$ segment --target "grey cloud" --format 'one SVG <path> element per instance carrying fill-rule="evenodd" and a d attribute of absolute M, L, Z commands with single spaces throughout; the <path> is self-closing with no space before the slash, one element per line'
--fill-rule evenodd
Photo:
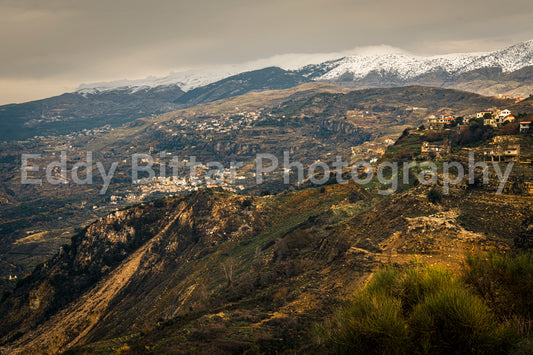
<path fill-rule="evenodd" d="M 492 0 L 448 1 L 409 0 L 403 1 L 379 0 L 370 1 L 324 0 L 275 0 L 267 1 L 221 0 L 173 1 L 167 0 L 145 1 L 136 0 L 94 1 L 48 0 L 0 0 L 0 79 L 14 83 L 19 79 L 22 86 L 32 80 L 55 82 L 83 82 L 142 77 L 151 74 L 161 74 L 187 67 L 243 62 L 285 53 L 304 53 L 340 51 L 360 46 L 386 44 L 426 53 L 431 52 L 440 53 L 452 50 L 485 50 L 533 38 L 531 26 L 533 3 L 523 0 L 496 1 Z M 10 100 L 0 96 L 0 104 Z M 0 94 L 9 95 L 5 88 Z"/>

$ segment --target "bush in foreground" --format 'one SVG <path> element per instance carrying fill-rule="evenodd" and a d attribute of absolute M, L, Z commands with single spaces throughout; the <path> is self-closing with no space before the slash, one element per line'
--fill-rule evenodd
<path fill-rule="evenodd" d="M 497 253 L 475 254 L 467 256 L 463 270 L 463 278 L 473 290 L 483 298 L 501 320 L 512 318 L 518 322 L 521 333 L 527 336 L 531 336 L 533 311 L 533 253 L 529 252 L 514 256 L 495 254 Z"/>
<path fill-rule="evenodd" d="M 336 312 L 332 318 L 317 326 L 318 339 L 325 352 L 353 354 L 461 354 L 508 353 L 516 339 L 512 327 L 499 324 L 496 317 L 490 310 L 484 300 L 467 289 L 466 285 L 449 271 L 443 268 L 414 265 L 402 270 L 397 268 L 386 268 L 376 273 L 373 278 L 365 288 L 356 294 L 349 304 Z"/>

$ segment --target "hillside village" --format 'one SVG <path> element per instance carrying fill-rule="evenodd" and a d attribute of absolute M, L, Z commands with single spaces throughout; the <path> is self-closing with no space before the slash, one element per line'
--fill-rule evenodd
<path fill-rule="evenodd" d="M 430 129 L 435 130 L 460 126 L 468 126 L 473 120 L 477 120 L 485 125 L 497 128 L 509 123 L 515 122 L 516 118 L 509 109 L 505 109 L 501 110 L 492 108 L 472 114 L 460 117 L 452 115 L 441 115 L 439 118 L 434 115 L 429 116 L 426 120 L 427 128 Z M 531 123 L 531 119 L 521 122 L 520 131 L 526 131 Z M 478 120 L 482 119 L 482 121 Z"/>
<path fill-rule="evenodd" d="M 285 116 L 275 114 L 271 111 L 261 107 L 251 110 L 232 107 L 224 111 L 214 112 L 205 111 L 186 116 L 178 115 L 167 120 L 160 120 L 158 115 L 149 116 L 145 120 L 155 120 L 148 129 L 154 132 L 161 141 L 168 141 L 170 145 L 177 139 L 188 143 L 188 149 L 195 149 L 198 143 L 211 141 L 215 137 L 226 136 L 230 139 L 235 134 L 248 130 L 253 134 L 253 129 L 267 123 L 283 122 Z M 248 174 L 237 177 L 237 182 L 230 182 L 228 178 L 230 174 L 229 168 L 225 168 L 222 174 L 224 178 L 210 184 L 205 179 L 205 175 L 209 168 L 201 162 L 197 166 L 198 177 L 194 179 L 183 178 L 177 179 L 170 176 L 158 176 L 149 183 L 118 191 L 108 198 L 110 205 L 114 206 L 145 201 L 155 194 L 170 195 L 195 191 L 202 187 L 212 187 L 217 186 L 232 192 L 246 190 L 246 180 L 254 177 Z M 508 109 L 492 108 L 464 116 L 442 115 L 438 117 L 431 115 L 427 117 L 423 126 L 425 129 L 437 131 L 442 130 L 467 130 L 471 125 L 480 124 L 498 129 L 509 124 L 519 124 L 519 133 L 531 132 L 531 117 L 519 119 Z M 89 144 L 99 136 L 113 134 L 114 129 L 108 125 L 97 129 L 87 130 L 62 136 L 37 136 L 17 143 L 32 146 L 37 145 L 43 147 L 43 151 L 56 156 L 59 150 L 71 150 L 83 143 Z M 372 164 L 377 162 L 380 157 L 395 140 L 395 136 L 389 134 L 351 148 L 352 161 L 367 160 Z M 520 145 L 504 146 L 496 145 L 483 153 L 486 160 L 507 161 L 520 161 Z M 440 157 L 451 152 L 450 142 L 435 144 L 431 142 L 424 142 L 421 147 L 421 155 L 426 158 Z M 346 112 L 346 117 L 360 119 L 353 123 L 364 128 L 370 128 L 379 121 L 379 117 L 368 112 L 353 109 Z M 154 157 L 154 168 L 157 172 L 161 165 L 167 164 L 172 152 L 165 152 L 166 156 L 160 156 L 154 147 L 148 147 L 147 153 Z M 138 152 L 140 147 L 131 145 L 126 153 L 133 154 Z M 408 112 L 425 111 L 419 108 L 408 108 Z M 522 97 L 504 97 L 519 102 Z M 87 205 L 87 208 L 100 209 L 98 205 Z M 123 160 L 120 164 L 129 165 L 129 160 Z M 360 121 L 365 122 L 363 127 Z"/>
<path fill-rule="evenodd" d="M 87 129 L 66 134 L 47 135 L 47 131 L 41 131 L 39 136 L 11 142 L 0 142 L 3 163 L 0 167 L 8 178 L 4 186 L 17 192 L 13 195 L 0 188 L 0 205 L 12 214 L 11 225 L 4 229 L 4 234 L 14 235 L 13 229 L 35 241 L 42 239 L 39 232 L 54 230 L 46 235 L 47 240 L 55 239 L 48 250 L 52 250 L 68 239 L 73 227 L 130 205 L 164 197 L 184 194 L 207 187 L 219 187 L 229 192 L 259 195 L 298 187 L 281 186 L 281 176 L 268 176 L 269 186 L 254 184 L 254 160 L 257 153 L 271 153 L 281 157 L 282 151 L 290 151 L 291 161 L 300 160 L 307 166 L 319 160 L 330 165 L 338 154 L 351 165 L 361 160 L 377 165 L 388 149 L 394 149 L 402 131 L 422 125 L 430 127 L 425 119 L 431 114 L 457 118 L 435 128 L 454 134 L 483 123 L 478 112 L 470 114 L 471 108 L 496 107 L 509 108 L 515 120 L 500 127 L 484 126 L 494 132 L 512 129 L 518 133 L 520 123 L 528 120 L 519 112 L 531 112 L 525 102 L 525 109 L 513 105 L 513 100 L 479 96 L 451 90 L 417 87 L 344 91 L 341 95 L 336 88 L 331 93 L 319 94 L 324 88 L 311 86 L 312 92 L 292 99 L 293 91 L 265 95 L 274 98 L 271 103 L 261 95 L 252 96 L 253 100 L 264 98 L 259 103 L 250 104 L 247 97 L 225 100 L 214 104 L 166 113 L 149 115 L 119 127 L 105 125 L 99 128 Z M 102 161 L 106 168 L 116 161 L 118 165 L 107 194 L 101 196 L 98 192 L 101 186 L 98 174 L 95 185 L 75 185 L 68 176 L 68 184 L 55 185 L 47 184 L 20 187 L 20 154 L 41 152 L 42 158 L 32 161 L 41 165 L 40 173 L 44 173 L 44 166 L 58 159 L 62 151 L 68 151 L 67 166 L 87 160 L 86 151 L 94 151 L 93 162 Z M 131 158 L 133 154 L 149 154 L 152 158 L 156 178 L 144 185 L 132 185 Z M 416 147 L 417 156 L 408 155 L 412 160 L 448 158 L 448 151 L 455 152 L 461 144 L 451 141 L 449 150 L 442 140 L 428 140 L 423 149 L 421 141 Z M 519 157 L 503 156 L 505 152 L 514 154 L 510 146 L 518 144 L 520 160 L 527 161 L 529 152 L 523 143 L 503 141 L 492 145 L 483 157 L 487 160 L 504 161 Z M 178 157 L 180 162 L 187 163 L 191 156 L 197 156 L 197 179 L 187 177 L 171 178 L 169 164 L 173 157 Z M 205 180 L 209 161 L 223 161 L 223 179 L 214 184 Z M 244 168 L 238 170 L 234 183 L 230 181 L 229 161 L 245 162 Z M 33 204 L 32 210 L 26 207 L 33 196 L 47 196 Z M 11 273 L 20 275 L 24 271 L 12 269 L 12 258 L 6 269 Z M 21 244 L 12 253 L 26 253 L 26 246 Z M 162 166 L 168 167 L 166 177 L 159 173 Z M 491 109 L 493 115 L 501 116 L 503 110 Z M 308 93 L 309 86 L 304 86 L 298 90 Z M 33 259 L 29 259 L 27 269 L 34 265 Z M 522 130 L 524 135 L 528 125 L 522 124 Z M 60 172 L 54 169 L 54 177 L 59 177 Z M 430 136 L 433 130 L 425 130 Z"/>
<path fill-rule="evenodd" d="M 427 129 L 431 131 L 448 130 L 453 130 L 463 132 L 469 130 L 476 125 L 486 126 L 496 130 L 503 129 L 506 125 L 507 134 L 527 134 L 532 132 L 531 125 L 533 120 L 533 116 L 526 116 L 519 119 L 508 109 L 501 109 L 492 108 L 460 117 L 452 115 L 442 115 L 439 117 L 432 115 L 427 118 L 425 124 L 421 128 Z M 509 144 L 505 147 L 497 143 L 482 152 L 485 160 L 496 161 L 511 161 L 520 162 L 520 144 Z M 428 158 L 432 155 L 440 157 L 444 154 L 450 153 L 451 149 L 451 143 L 447 141 L 442 144 L 430 144 L 430 142 L 423 142 L 421 149 L 421 153 Z"/>

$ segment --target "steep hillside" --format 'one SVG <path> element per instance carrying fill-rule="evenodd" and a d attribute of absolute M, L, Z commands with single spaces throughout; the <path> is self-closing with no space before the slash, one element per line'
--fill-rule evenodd
<path fill-rule="evenodd" d="M 0 132 L 0 140 L 10 141 L 29 138 L 38 135 L 47 135 L 66 134 L 84 129 L 91 129 L 108 125 L 116 127 L 141 117 L 152 114 L 171 111 L 180 108 L 171 102 L 184 93 L 178 86 L 169 86 L 162 88 L 124 89 L 102 92 L 96 91 L 67 93 L 56 97 L 19 104 L 15 104 L 0 106 L 0 124 L 2 128 Z"/>
<path fill-rule="evenodd" d="M 93 224 L 74 238 L 71 247 L 66 247 L 53 259 L 43 264 L 30 276 L 19 281 L 14 289 L 2 297 L 0 312 L 5 325 L 1 331 L 3 350 L 12 353 L 31 352 L 37 349 L 54 352 L 71 348 L 73 353 L 130 349 L 134 352 L 148 349 L 165 352 L 194 350 L 201 353 L 231 351 L 277 351 L 303 349 L 309 344 L 310 326 L 360 286 L 373 270 L 382 265 L 407 263 L 415 258 L 422 262 L 443 264 L 453 268 L 460 264 L 464 255 L 473 250 L 510 250 L 515 248 L 514 240 L 524 229 L 533 208 L 532 197 L 517 195 L 495 195 L 491 190 L 454 188 L 440 203 L 430 202 L 427 197 L 430 186 L 421 185 L 387 197 L 381 197 L 352 184 L 329 186 L 259 198 L 242 196 L 214 190 L 204 190 L 188 196 L 157 201 L 114 213 Z"/>
<path fill-rule="evenodd" d="M 217 160 L 227 167 L 231 161 L 241 161 L 245 166 L 237 172 L 243 179 L 225 187 L 257 194 L 267 191 L 277 191 L 289 188 L 281 182 L 281 168 L 266 178 L 266 184 L 255 185 L 255 156 L 259 153 L 273 154 L 282 159 L 284 150 L 290 152 L 291 161 L 301 161 L 307 168 L 317 159 L 330 163 L 339 155 L 348 161 L 355 159 L 354 150 L 362 149 L 357 159 L 375 159 L 385 147 L 384 140 L 398 137 L 406 127 L 419 127 L 428 115 L 469 114 L 491 107 L 509 108 L 517 113 L 533 111 L 526 106 L 528 99 L 517 109 L 507 100 L 497 99 L 460 91 L 422 87 L 357 90 L 353 91 L 323 83 L 307 83 L 290 89 L 250 93 L 159 115 L 139 119 L 112 130 L 30 140 L 25 143 L 10 143 L 1 145 L 0 163 L 3 203 L 0 207 L 0 276 L 23 275 L 56 251 L 58 247 L 68 239 L 74 228 L 100 217 L 117 208 L 164 196 L 193 190 L 197 185 L 171 186 L 155 183 L 148 186 L 131 185 L 131 158 L 133 153 L 154 154 L 156 168 L 162 162 L 168 163 L 168 158 L 162 159 L 158 153 L 162 151 L 180 159 L 196 156 L 201 163 Z M 68 151 L 68 165 L 87 160 L 86 151 L 94 152 L 93 161 L 100 161 L 108 168 L 112 162 L 118 162 L 117 172 L 105 196 L 98 193 L 101 186 L 99 179 L 94 185 L 53 185 L 45 183 L 41 185 L 20 185 L 20 153 L 42 153 L 42 158 L 37 160 L 41 165 L 40 177 L 44 179 L 45 165 L 56 159 L 62 150 Z M 368 149 L 359 145 L 379 138 L 382 143 Z"/>
<path fill-rule="evenodd" d="M 287 115 L 308 115 L 316 117 L 344 117 L 355 125 L 385 132 L 387 127 L 395 127 L 397 133 L 407 126 L 418 126 L 428 115 L 463 115 L 468 114 L 491 107 L 506 107 L 514 104 L 510 101 L 494 98 L 457 90 L 435 88 L 419 86 L 410 86 L 398 88 L 353 90 L 344 94 L 320 94 L 310 98 L 289 101 L 280 106 L 279 111 Z"/>
<path fill-rule="evenodd" d="M 25 143 L 3 143 L 0 149 L 0 174 L 2 182 L 0 189 L 0 277 L 27 274 L 36 265 L 55 253 L 59 247 L 69 239 L 74 229 L 104 215 L 117 208 L 166 195 L 154 190 L 155 195 L 142 197 L 139 187 L 131 185 L 131 154 L 136 153 L 148 154 L 154 148 L 166 149 L 169 153 L 182 158 L 192 155 L 211 160 L 222 154 L 221 162 L 228 163 L 232 157 L 224 154 L 230 150 L 240 154 L 236 157 L 250 159 L 254 149 L 274 150 L 289 149 L 296 145 L 307 148 L 301 150 L 301 154 L 315 157 L 333 149 L 345 150 L 367 138 L 369 134 L 359 129 L 337 135 L 334 131 L 320 128 L 319 121 L 300 123 L 291 121 L 283 125 L 278 121 L 269 122 L 261 127 L 246 127 L 245 114 L 269 110 L 287 100 L 312 96 L 322 92 L 336 93 L 350 91 L 330 84 L 308 83 L 291 89 L 256 92 L 162 115 L 137 120 L 130 124 L 100 132 L 95 131 L 67 136 L 57 136 L 46 139 L 33 139 Z M 51 185 L 46 183 L 41 185 L 20 185 L 20 153 L 43 153 L 42 167 L 55 157 L 51 151 L 68 151 L 69 163 L 74 163 L 74 159 L 86 160 L 86 151 L 94 151 L 94 160 L 104 160 L 106 165 L 116 161 L 121 163 L 107 195 L 99 195 L 97 185 Z M 238 129 L 223 133 L 205 128 L 214 128 L 212 120 L 226 126 L 230 123 Z M 121 196 L 118 204 L 110 200 L 110 195 Z M 320 131 L 324 131 L 319 144 L 314 136 Z M 271 140 L 261 140 L 265 133 L 260 132 L 267 132 L 272 135 Z M 200 128 L 203 123 L 210 127 Z M 135 144 L 135 152 L 130 148 Z M 301 136 L 297 141 L 294 136 Z M 361 133 L 355 137 L 354 132 Z M 44 175 L 44 167 L 40 170 Z M 249 186 L 250 182 L 243 181 Z"/>

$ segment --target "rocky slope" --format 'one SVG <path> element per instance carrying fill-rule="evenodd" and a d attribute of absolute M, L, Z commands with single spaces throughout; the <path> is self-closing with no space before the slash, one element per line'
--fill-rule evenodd
<path fill-rule="evenodd" d="M 72 244 L 18 283 L 13 291 L 4 295 L 0 304 L 3 325 L 1 332 L 3 351 L 11 354 L 41 351 L 53 353 L 69 349 L 73 353 L 117 350 L 122 347 L 134 351 L 195 351 L 200 353 L 249 350 L 276 351 L 305 348 L 310 339 L 309 327 L 360 286 L 375 268 L 392 263 L 404 264 L 414 259 L 457 267 L 465 254 L 474 250 L 508 250 L 515 248 L 514 237 L 521 232 L 533 209 L 531 197 L 516 195 L 494 195 L 492 191 L 455 189 L 439 204 L 430 203 L 426 197 L 429 186 L 419 186 L 385 198 L 376 196 L 352 184 L 329 186 L 261 198 L 240 196 L 214 190 L 201 191 L 188 196 L 157 201 L 114 213 L 93 224 L 74 238 Z"/>
<path fill-rule="evenodd" d="M 130 202 L 124 198 L 118 204 L 110 204 L 110 195 L 124 197 L 141 195 L 138 186 L 131 186 L 131 157 L 133 153 L 154 154 L 163 151 L 181 159 L 193 155 L 203 163 L 216 160 L 228 167 L 231 160 L 244 162 L 246 166 L 237 173 L 246 178 L 236 183 L 258 194 L 265 190 L 275 191 L 286 188 L 280 181 L 279 174 L 268 178 L 267 184 L 258 186 L 254 183 L 255 153 L 275 154 L 281 159 L 284 151 L 289 151 L 292 161 L 298 160 L 308 166 L 316 160 L 331 161 L 338 155 L 350 160 L 354 148 L 367 141 L 384 136 L 395 138 L 407 127 L 418 127 L 428 115 L 468 114 L 491 107 L 510 108 L 514 113 L 533 112 L 529 99 L 515 106 L 509 101 L 460 91 L 416 86 L 402 88 L 351 90 L 323 83 L 307 83 L 290 89 L 255 92 L 185 109 L 139 119 L 112 130 L 88 134 L 33 140 L 27 143 L 1 145 L 0 162 L 0 175 L 3 181 L 0 193 L 8 202 L 0 207 L 0 276 L 24 275 L 53 253 L 70 238 L 73 229 Z M 20 185 L 20 153 L 42 153 L 40 174 L 44 180 L 44 166 L 55 159 L 60 150 L 68 150 L 69 165 L 86 159 L 86 151 L 94 151 L 94 161 L 101 161 L 107 168 L 113 162 L 121 162 L 106 196 L 99 194 L 100 184 L 88 185 L 52 185 L 45 183 L 41 185 Z M 252 111 L 258 116 L 254 122 L 243 120 Z M 385 146 L 371 148 L 377 154 Z M 148 199 L 163 196 L 155 194 L 143 198 Z M 369 160 L 375 156 L 363 156 L 358 157 Z"/>

